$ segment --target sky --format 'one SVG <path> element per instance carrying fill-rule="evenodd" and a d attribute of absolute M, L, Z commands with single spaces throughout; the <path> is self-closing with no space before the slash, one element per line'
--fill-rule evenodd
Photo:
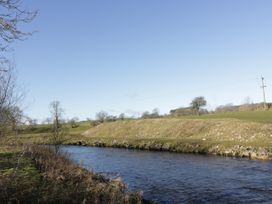
<path fill-rule="evenodd" d="M 13 58 L 16 63 L 18 82 L 25 89 L 27 93 L 24 103 L 25 111 L 30 117 L 42 120 L 50 115 L 49 108 L 50 101 L 59 100 L 65 112 L 65 118 L 77 117 L 81 119 L 94 118 L 97 112 L 104 110 L 114 115 L 123 114 L 138 116 L 144 111 L 158 108 L 162 114 L 167 113 L 172 109 L 189 105 L 192 99 L 197 96 L 204 96 L 208 103 L 207 108 L 212 109 L 219 105 L 230 103 L 242 104 L 247 96 L 254 102 L 262 102 L 261 81 L 261 76 L 265 77 L 267 87 L 266 92 L 268 101 L 272 100 L 271 88 L 272 84 L 272 1 L 266 0 L 166 0 L 81 0 L 77 1 L 51 0 L 26 0 L 22 2 L 26 9 L 38 9 L 39 13 L 35 20 L 22 28 L 28 31 L 37 31 L 29 39 L 13 44 Z"/>

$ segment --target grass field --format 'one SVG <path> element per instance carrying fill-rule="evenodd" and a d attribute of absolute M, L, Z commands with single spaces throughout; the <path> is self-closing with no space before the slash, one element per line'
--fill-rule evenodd
<path fill-rule="evenodd" d="M 69 130 L 64 140 L 64 144 L 73 144 L 97 146 L 117 147 L 128 148 L 171 151 L 182 152 L 206 153 L 235 156 L 242 156 L 258 158 L 272 158 L 272 111 L 253 111 L 251 112 L 240 112 L 222 113 L 197 116 L 175 117 L 169 117 L 154 119 L 147 119 L 127 120 L 112 122 L 106 122 L 93 127 L 87 122 L 81 122 L 78 128 L 73 128 L 67 126 Z M 25 131 L 16 137 L 12 136 L 6 138 L 3 144 L 25 144 L 29 143 L 46 144 L 50 143 L 48 130 L 49 126 L 43 125 L 38 125 L 34 129 Z"/>
<path fill-rule="evenodd" d="M 248 121 L 259 122 L 269 123 L 271 122 L 272 124 L 272 111 L 241 111 L 237 112 L 229 112 L 210 114 L 198 116 L 186 116 L 181 118 L 200 119 L 223 119 L 230 118 Z"/>

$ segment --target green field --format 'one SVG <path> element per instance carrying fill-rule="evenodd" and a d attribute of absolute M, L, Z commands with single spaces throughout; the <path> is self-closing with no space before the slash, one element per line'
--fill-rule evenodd
<path fill-rule="evenodd" d="M 236 156 L 241 156 L 264 159 L 272 158 L 272 111 L 253 111 L 251 112 L 238 112 L 211 114 L 199 116 L 173 117 L 168 117 L 153 119 L 121 120 L 113 122 L 105 122 L 96 126 L 92 126 L 87 122 L 81 122 L 77 128 L 71 128 L 71 126 L 67 125 L 68 130 L 63 142 L 65 144 L 71 144 L 97 146 L 114 147 L 167 151 L 213 154 Z M 15 137 L 13 136 L 6 137 L 2 144 L 26 144 L 30 143 L 43 144 L 50 144 L 50 126 L 46 125 L 38 125 L 30 128 L 28 126 L 23 132 Z"/>
<path fill-rule="evenodd" d="M 200 119 L 223 119 L 230 118 L 242 120 L 257 122 L 263 122 L 268 123 L 272 122 L 272 111 L 241 111 L 237 112 L 227 112 L 210 114 L 198 116 L 185 116 L 181 118 Z"/>

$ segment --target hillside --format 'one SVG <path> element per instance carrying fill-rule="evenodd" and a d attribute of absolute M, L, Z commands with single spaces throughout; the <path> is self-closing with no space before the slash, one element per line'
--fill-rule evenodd
<path fill-rule="evenodd" d="M 106 122 L 93 127 L 87 122 L 81 122 L 78 128 L 74 128 L 68 127 L 68 132 L 65 137 L 64 144 L 84 145 L 107 147 L 113 147 L 137 149 L 163 151 L 168 151 L 190 153 L 194 153 L 213 154 L 230 156 L 247 157 L 261 159 L 272 159 L 272 111 L 253 111 L 249 112 L 235 112 L 211 114 L 199 116 L 190 116 L 153 119 L 121 120 L 114 122 Z M 49 135 L 50 126 L 46 125 L 37 125 L 37 126 L 25 129 L 20 135 L 7 137 L 3 139 L 3 144 L 7 145 L 37 143 L 35 144 L 50 144 L 50 133 Z"/>
<path fill-rule="evenodd" d="M 100 146 L 119 147 L 143 149 L 156 150 L 166 150 L 178 152 L 185 152 L 204 153 L 247 157 L 264 159 L 271 158 L 272 140 L 272 124 L 267 123 L 249 122 L 236 119 L 208 119 L 210 120 L 196 119 L 165 118 L 165 119 L 132 120 L 124 121 L 119 121 L 111 123 L 104 123 L 90 129 L 83 133 L 82 141 L 79 143 L 90 145 Z"/>

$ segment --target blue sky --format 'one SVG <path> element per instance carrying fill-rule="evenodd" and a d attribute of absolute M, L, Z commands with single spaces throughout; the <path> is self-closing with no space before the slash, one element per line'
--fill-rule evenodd
<path fill-rule="evenodd" d="M 82 120 L 89 116 L 93 118 L 98 111 L 105 110 L 112 114 L 118 114 L 122 112 L 137 115 L 144 111 L 159 108 L 161 113 L 167 113 L 171 109 L 189 104 L 193 97 L 201 95 L 205 96 L 208 102 L 208 108 L 213 108 L 219 105 L 228 103 L 241 104 L 248 95 L 254 103 L 261 101 L 260 77 L 264 75 L 267 85 L 267 97 L 271 102 L 272 68 L 272 1 L 256 0 L 197 0 L 173 0 L 169 1 L 155 0 L 99 0 L 95 1 L 87 0 L 74 1 L 32 0 L 26 0 L 24 5 L 28 8 L 39 9 L 39 13 L 36 20 L 23 29 L 39 31 L 27 40 L 13 45 L 14 49 L 13 57 L 16 62 L 19 82 L 28 92 L 25 102 L 26 112 L 31 117 L 41 119 L 49 116 L 48 106 L 52 100 L 59 100 L 65 110 L 65 117 L 79 116 Z"/>

